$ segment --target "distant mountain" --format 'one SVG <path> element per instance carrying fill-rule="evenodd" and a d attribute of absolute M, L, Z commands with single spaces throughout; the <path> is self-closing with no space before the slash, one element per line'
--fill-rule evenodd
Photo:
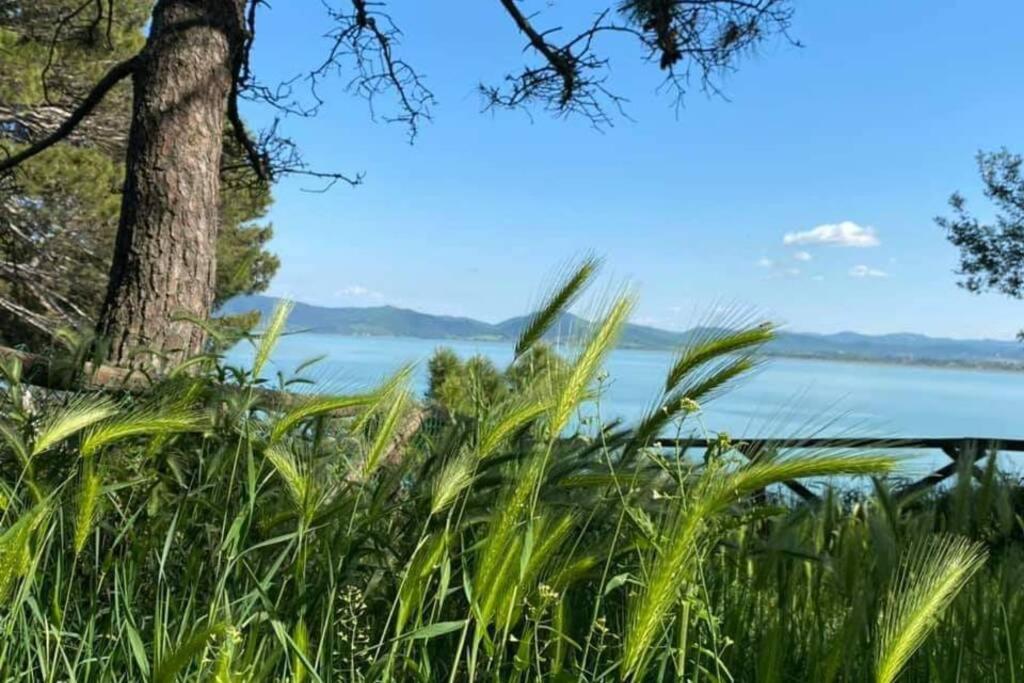
<path fill-rule="evenodd" d="M 303 303 L 296 303 L 289 319 L 289 328 L 307 329 L 312 332 L 353 336 L 393 336 L 438 339 L 504 339 L 496 331 L 494 325 L 468 318 L 433 315 L 391 306 L 338 308 L 321 307 Z M 265 315 L 272 311 L 278 302 L 277 298 L 262 296 L 240 296 L 230 300 L 221 309 L 221 313 L 234 314 L 255 310 Z"/>
<path fill-rule="evenodd" d="M 777 338 L 765 351 L 777 356 L 935 365 L 1024 368 L 1024 345 L 1013 341 L 991 340 L 958 340 L 907 333 L 880 335 L 866 335 L 854 332 L 827 334 L 780 332 Z M 514 341 L 525 327 L 528 316 L 516 317 L 494 324 L 464 317 L 432 315 L 391 306 L 333 308 L 296 303 L 289 320 L 289 327 L 319 333 L 352 336 L 388 336 L 432 339 Z M 672 349 L 685 342 L 695 331 L 675 332 L 647 326 L 629 324 L 623 331 L 619 346 L 640 349 Z M 267 315 L 276 306 L 277 298 L 262 296 L 243 296 L 232 299 L 222 307 L 221 313 L 234 314 L 255 310 Z M 589 323 L 567 312 L 553 325 L 548 337 L 554 339 L 566 339 Z"/>

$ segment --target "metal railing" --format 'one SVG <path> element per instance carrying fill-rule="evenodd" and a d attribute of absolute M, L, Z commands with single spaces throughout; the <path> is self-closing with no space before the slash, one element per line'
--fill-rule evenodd
<path fill-rule="evenodd" d="M 757 454 L 792 449 L 911 450 L 938 450 L 947 456 L 951 462 L 923 477 L 900 487 L 896 492 L 897 498 L 904 498 L 922 490 L 938 485 L 956 473 L 964 465 L 963 460 L 968 459 L 974 475 L 980 477 L 981 471 L 974 463 L 990 454 L 1005 452 L 1024 452 L 1024 439 L 999 439 L 984 437 L 940 438 L 904 438 L 875 440 L 860 438 L 833 438 L 823 437 L 802 439 L 786 438 L 757 438 L 751 439 L 731 438 L 733 444 L 743 444 L 743 451 L 752 456 Z M 714 440 L 661 438 L 654 441 L 658 447 L 675 449 L 683 453 L 690 448 L 706 448 Z M 798 481 L 785 481 L 784 485 L 806 501 L 815 502 L 820 500 L 819 496 Z"/>

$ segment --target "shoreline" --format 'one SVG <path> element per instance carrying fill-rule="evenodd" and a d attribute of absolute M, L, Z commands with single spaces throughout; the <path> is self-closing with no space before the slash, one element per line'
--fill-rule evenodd
<path fill-rule="evenodd" d="M 951 370 L 989 372 L 1016 374 L 1024 373 L 1024 363 L 1017 364 L 981 361 L 975 362 L 950 361 L 922 359 L 909 361 L 882 357 L 859 357 L 853 356 L 780 353 L 767 350 L 763 354 L 766 358 L 859 364 L 883 366 L 896 366 L 912 368 L 928 368 L 940 370 Z M 426 342 L 435 342 L 439 345 L 447 343 L 471 343 L 495 345 L 512 345 L 513 340 L 489 338 L 456 337 L 440 338 L 403 335 L 345 334 L 304 330 L 307 335 L 353 339 L 381 339 L 414 340 Z M 675 351 L 675 347 L 648 347 L 621 345 L 614 350 L 654 353 L 671 353 Z"/>

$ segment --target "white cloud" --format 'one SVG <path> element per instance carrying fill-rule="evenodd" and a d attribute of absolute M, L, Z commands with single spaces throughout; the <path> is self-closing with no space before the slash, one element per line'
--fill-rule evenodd
<path fill-rule="evenodd" d="M 883 278 L 888 277 L 888 274 L 884 271 L 870 267 L 866 265 L 858 265 L 853 267 L 849 270 L 849 274 L 851 277 L 862 278 Z"/>
<path fill-rule="evenodd" d="M 364 298 L 379 299 L 384 296 L 380 293 L 360 285 L 349 285 L 334 292 L 334 296 L 338 298 Z"/>
<path fill-rule="evenodd" d="M 793 254 L 793 258 L 798 261 L 806 262 L 812 260 L 812 256 L 809 252 L 805 251 L 798 251 Z"/>
<path fill-rule="evenodd" d="M 770 268 L 774 266 L 774 260 L 767 258 L 763 257 L 757 261 L 757 266 L 761 268 Z"/>
<path fill-rule="evenodd" d="M 789 268 L 784 271 L 788 276 L 793 277 L 799 276 L 801 272 L 799 268 Z"/>
<path fill-rule="evenodd" d="M 835 224 L 824 224 L 803 232 L 791 232 L 784 235 L 783 240 L 784 245 L 822 245 L 863 248 L 879 246 L 880 242 L 873 227 L 861 226 L 851 221 L 845 221 Z"/>

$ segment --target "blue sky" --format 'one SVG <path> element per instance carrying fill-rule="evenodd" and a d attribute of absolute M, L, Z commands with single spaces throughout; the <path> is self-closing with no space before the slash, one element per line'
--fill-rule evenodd
<path fill-rule="evenodd" d="M 344 92 L 344 77 L 325 85 L 326 105 L 316 119 L 287 119 L 281 123 L 316 168 L 365 173 L 364 185 L 316 194 L 303 191 L 310 181 L 286 179 L 275 190 L 273 249 L 283 261 L 270 292 L 324 305 L 393 305 L 494 321 L 526 312 L 558 265 L 587 250 L 605 256 L 607 279 L 634 282 L 641 296 L 635 321 L 673 328 L 685 327 L 714 306 L 733 303 L 753 307 L 797 331 L 913 332 L 960 337 L 1010 337 L 1024 325 L 1024 303 L 996 295 L 972 296 L 955 287 L 956 254 L 932 221 L 959 188 L 985 216 L 973 156 L 978 149 L 1024 149 L 1023 3 L 1018 0 L 825 0 L 797 2 L 793 32 L 803 49 L 774 40 L 722 82 L 728 101 L 691 92 L 677 113 L 670 97 L 655 92 L 661 77 L 656 68 L 637 60 L 631 46 L 611 41 L 603 51 L 613 60 L 609 86 L 629 99 L 626 118 L 600 133 L 581 120 L 553 120 L 542 112 L 482 113 L 477 83 L 495 83 L 522 64 L 522 41 L 496 0 L 437 2 L 394 0 L 390 11 L 406 35 L 400 53 L 424 74 L 439 103 L 412 146 L 402 126 L 372 121 L 366 103 Z M 318 1 L 277 2 L 259 20 L 255 64 L 263 79 L 292 76 L 322 58 L 329 45 L 320 37 L 328 25 Z M 583 19 L 607 3 L 561 0 Z M 250 107 L 246 115 L 257 124 L 268 121 L 268 111 Z M 551 11 L 548 3 L 531 0 L 524 8 Z"/>

